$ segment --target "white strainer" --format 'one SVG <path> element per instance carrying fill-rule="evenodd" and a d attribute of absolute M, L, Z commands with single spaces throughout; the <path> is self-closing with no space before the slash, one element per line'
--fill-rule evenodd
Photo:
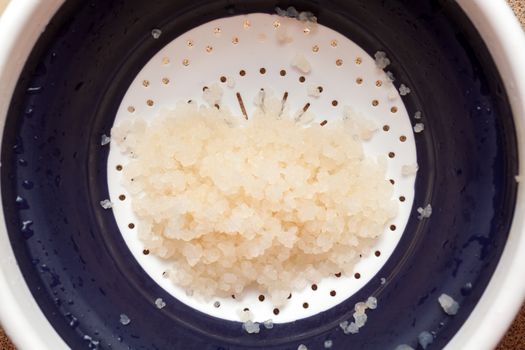
<path fill-rule="evenodd" d="M 122 169 L 128 161 L 115 146 L 111 147 L 108 162 L 108 180 L 110 199 L 114 203 L 113 212 L 120 230 L 129 248 L 142 267 L 156 282 L 177 299 L 202 312 L 220 318 L 240 321 L 238 311 L 249 308 L 258 323 L 270 319 L 277 323 L 288 322 L 307 317 L 328 309 L 345 300 L 365 285 L 384 265 L 399 241 L 407 223 L 413 203 L 415 176 L 402 176 L 402 165 L 416 164 L 416 149 L 410 120 L 402 100 L 383 70 L 377 68 L 374 59 L 349 39 L 321 24 L 311 31 L 302 22 L 266 14 L 251 14 L 215 20 L 193 29 L 169 43 L 148 62 L 130 86 L 118 110 L 115 123 L 138 116 L 151 119 L 163 108 L 174 107 L 179 100 L 192 100 L 204 104 L 202 93 L 204 87 L 218 82 L 225 92 L 221 103 L 242 116 L 239 95 L 249 117 L 255 107 L 253 101 L 260 89 L 271 90 L 278 96 L 288 93 L 286 102 L 292 113 L 303 108 L 307 103 L 320 122 L 342 118 L 344 106 L 350 106 L 355 111 L 376 122 L 379 128 L 373 139 L 363 144 L 367 155 L 388 157 L 387 175 L 395 187 L 394 196 L 399 199 L 399 214 L 388 226 L 369 256 L 364 256 L 356 266 L 354 276 L 330 276 L 299 292 L 293 293 L 287 305 L 276 310 L 267 297 L 263 299 L 257 291 L 251 291 L 242 298 L 219 298 L 206 302 L 194 298 L 162 276 L 169 266 L 164 260 L 143 253 L 146 248 L 138 238 L 134 224 L 138 221 L 132 212 L 128 194 L 122 185 Z M 311 63 L 312 71 L 305 75 L 290 65 L 297 54 L 302 54 Z M 322 93 L 318 98 L 307 95 L 309 87 L 322 87 Z M 282 42 L 283 29 L 291 40 Z M 154 29 L 151 41 L 161 33 Z"/>

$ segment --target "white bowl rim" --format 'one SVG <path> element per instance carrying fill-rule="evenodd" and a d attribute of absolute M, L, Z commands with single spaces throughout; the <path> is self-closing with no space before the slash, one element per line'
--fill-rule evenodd
<path fill-rule="evenodd" d="M 447 345 L 446 349 L 493 349 L 509 327 L 525 298 L 525 281 L 522 277 L 522 267 L 525 263 L 525 188 L 519 185 L 515 212 L 508 240 L 495 272 L 480 300 L 463 326 Z M 524 174 L 525 154 L 525 73 L 522 69 L 522 64 L 525 60 L 525 36 L 511 9 L 504 0 L 457 0 L 486 43 L 503 79 L 513 112 L 518 139 L 520 174 Z M 33 298 L 18 266 L 8 238 L 3 211 L 0 204 L 0 298 L 2 304 L 0 311 L 0 322 L 18 349 L 69 349 L 67 345 L 53 328 Z M 65 0 L 17 0 L 10 3 L 0 21 L 0 98 L 0 131 L 4 126 L 8 107 L 19 75 L 34 45 L 50 20 Z"/>

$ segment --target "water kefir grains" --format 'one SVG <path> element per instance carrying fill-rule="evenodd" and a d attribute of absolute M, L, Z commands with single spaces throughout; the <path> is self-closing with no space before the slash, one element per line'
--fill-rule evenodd
<path fill-rule="evenodd" d="M 385 178 L 387 159 L 364 156 L 362 145 L 363 137 L 370 138 L 374 129 L 360 117 L 346 116 L 322 126 L 307 112 L 293 116 L 286 110 L 282 113 L 280 99 L 266 97 L 263 108 L 259 108 L 246 120 L 229 112 L 227 108 L 211 108 L 189 104 L 180 104 L 170 111 L 165 110 L 147 122 L 139 117 L 121 122 L 112 131 L 111 138 L 131 160 L 123 170 L 124 186 L 129 192 L 133 210 L 138 219 L 136 226 L 140 238 L 150 253 L 172 262 L 169 277 L 175 284 L 205 299 L 242 295 L 247 288 L 254 288 L 268 297 L 275 306 L 284 305 L 289 295 L 339 271 L 351 275 L 360 254 L 367 254 L 385 226 L 397 214 L 397 202 L 392 199 L 393 187 Z"/>

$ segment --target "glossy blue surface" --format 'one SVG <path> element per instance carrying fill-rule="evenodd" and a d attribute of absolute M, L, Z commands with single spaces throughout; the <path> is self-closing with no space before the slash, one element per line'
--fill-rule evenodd
<path fill-rule="evenodd" d="M 454 1 L 267 1 L 214 1 L 68 0 L 43 34 L 23 71 L 9 113 L 2 146 L 2 198 L 9 235 L 20 267 L 38 304 L 61 336 L 72 348 L 127 349 L 294 349 L 301 343 L 312 349 L 322 349 L 325 339 L 333 340 L 333 349 L 390 349 L 404 342 L 416 347 L 418 333 L 425 330 L 437 333 L 430 350 L 442 348 L 461 326 L 478 301 L 493 272 L 505 244 L 514 209 L 516 188 L 517 150 L 512 116 L 502 82 L 481 39 Z M 100 148 L 100 134 L 108 134 L 123 94 L 142 66 L 165 44 L 192 27 L 215 18 L 249 12 L 273 12 L 275 6 L 293 6 L 314 12 L 322 23 L 348 36 L 371 54 L 382 49 L 392 58 L 394 75 L 413 90 L 403 99 L 411 115 L 421 109 L 426 130 L 416 137 L 420 169 L 416 185 L 415 206 L 433 205 L 432 218 L 420 222 L 414 213 L 397 249 L 379 274 L 357 294 L 340 305 L 314 317 L 264 330 L 258 335 L 247 335 L 238 323 L 219 320 L 194 311 L 168 295 L 145 274 L 126 247 L 110 211 L 102 210 L 98 201 L 107 198 L 106 163 L 108 148 Z M 370 312 L 366 326 L 357 335 L 344 335 L 338 324 L 352 316 L 354 304 L 374 294 L 379 300 L 379 309 Z M 458 315 L 451 317 L 444 314 L 436 301 L 441 292 L 452 295 L 461 305 Z M 167 302 L 166 308 L 158 311 L 153 302 L 160 296 Z M 161 28 L 164 34 L 157 40 L 151 40 L 151 28 Z M 126 327 L 119 322 L 122 313 L 132 320 Z M 382 277 L 388 278 L 386 285 L 379 284 Z"/>

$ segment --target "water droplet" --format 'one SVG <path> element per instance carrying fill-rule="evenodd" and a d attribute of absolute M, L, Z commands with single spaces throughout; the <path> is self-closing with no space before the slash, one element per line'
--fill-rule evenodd
<path fill-rule="evenodd" d="M 160 29 L 156 28 L 151 31 L 151 34 L 154 39 L 158 39 L 162 34 L 162 31 Z"/>
<path fill-rule="evenodd" d="M 31 87 L 27 88 L 26 92 L 29 94 L 37 94 L 43 91 L 43 87 L 41 86 L 33 86 L 35 87 Z"/>
<path fill-rule="evenodd" d="M 18 162 L 20 166 L 24 166 L 24 167 L 28 165 L 27 161 L 24 159 L 20 158 L 18 161 Z"/>
<path fill-rule="evenodd" d="M 469 295 L 471 293 L 473 286 L 471 282 L 467 282 L 461 289 L 461 294 L 465 296 Z"/>
<path fill-rule="evenodd" d="M 13 146 L 13 150 L 15 153 L 16 154 L 23 154 L 24 152 L 24 150 L 23 143 L 21 138 L 17 137 L 16 143 Z"/>
<path fill-rule="evenodd" d="M 29 207 L 26 200 L 20 196 L 17 196 L 16 199 L 16 203 L 18 208 L 21 209 L 28 209 Z"/>
<path fill-rule="evenodd" d="M 32 117 L 34 111 L 34 107 L 35 106 L 31 105 L 27 107 L 25 111 L 26 117 L 30 118 L 31 117 Z"/>
<path fill-rule="evenodd" d="M 87 335 L 84 335 L 83 339 L 89 342 L 88 347 L 90 349 L 97 349 L 100 342 Z"/>
<path fill-rule="evenodd" d="M 69 326 L 72 328 L 76 328 L 79 324 L 79 323 L 78 319 L 73 316 L 72 315 L 70 319 Z"/>
<path fill-rule="evenodd" d="M 31 190 L 34 186 L 33 182 L 29 180 L 24 180 L 22 183 L 22 187 L 27 190 Z"/>
<path fill-rule="evenodd" d="M 30 220 L 27 220 L 22 222 L 21 231 L 23 235 L 24 238 L 27 239 L 33 236 L 34 233 L 32 229 L 31 230 L 31 225 L 34 223 Z"/>

